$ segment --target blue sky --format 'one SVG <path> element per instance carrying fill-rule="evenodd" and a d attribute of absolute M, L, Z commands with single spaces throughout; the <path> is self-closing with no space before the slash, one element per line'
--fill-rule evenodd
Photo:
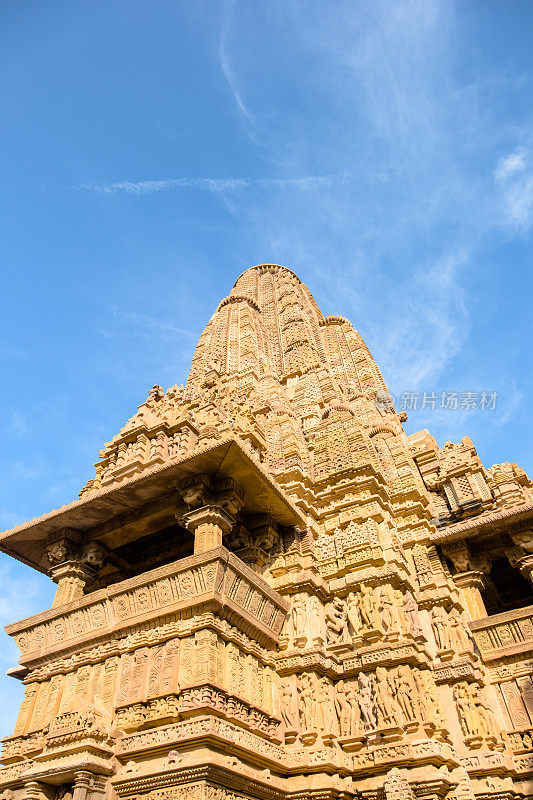
<path fill-rule="evenodd" d="M 296 2 L 137 2 L 5 2 L 0 12 L 0 204 L 0 246 L 3 274 L 0 357 L 4 385 L 0 400 L 4 420 L 0 488 L 0 528 L 7 528 L 72 500 L 89 477 L 100 446 L 115 433 L 156 381 L 165 387 L 185 381 L 194 346 L 211 313 L 244 267 L 265 262 L 287 264 L 307 283 L 324 312 L 348 316 L 365 337 L 393 392 L 498 391 L 496 409 L 409 411 L 408 433 L 428 426 L 441 443 L 470 435 L 486 465 L 510 459 L 533 471 L 530 399 L 533 387 L 530 352 L 533 200 L 532 51 L 533 4 L 524 0 Z M 2 556 L 0 560 L 0 622 L 4 624 L 50 606 L 54 589 L 48 579 Z M 18 682 L 1 677 L 0 735 L 11 733 L 20 694 Z M 16 662 L 16 647 L 4 636 L 0 644 L 0 672 Z"/>

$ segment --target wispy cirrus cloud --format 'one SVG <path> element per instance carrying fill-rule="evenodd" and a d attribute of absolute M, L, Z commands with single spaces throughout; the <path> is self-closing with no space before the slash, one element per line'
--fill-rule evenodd
<path fill-rule="evenodd" d="M 260 187 L 291 187 L 304 190 L 327 185 L 346 180 L 347 175 L 305 175 L 300 177 L 288 178 L 260 178 L 256 179 L 188 177 L 158 180 L 124 181 L 119 181 L 107 184 L 83 184 L 77 188 L 105 194 L 125 193 L 129 194 L 142 195 L 175 189 L 197 189 L 215 193 L 229 192 Z"/>
<path fill-rule="evenodd" d="M 457 79 L 464 34 L 458 8 L 447 0 L 428 3 L 342 2 L 331 4 L 294 0 L 277 4 L 278 16 L 251 17 L 245 2 L 232 5 L 220 29 L 225 55 L 232 67 L 232 77 L 244 97 L 253 98 L 254 137 L 279 170 L 306 173 L 314 169 L 327 174 L 349 173 L 350 180 L 321 187 L 296 199 L 283 194 L 267 200 L 259 195 L 246 204 L 236 194 L 233 211 L 261 242 L 266 259 L 291 266 L 309 283 L 326 309 L 347 315 L 364 331 L 390 383 L 415 389 L 437 380 L 469 339 L 473 298 L 467 286 L 475 273 L 487 268 L 479 256 L 486 241 L 502 227 L 501 197 L 503 193 L 508 224 L 523 232 L 530 224 L 532 186 L 525 167 L 526 155 L 514 150 L 509 160 L 497 162 L 514 132 L 503 123 L 495 124 L 486 109 L 486 95 L 503 89 L 493 74 L 469 81 Z M 263 104 L 261 47 L 266 53 L 275 40 L 282 69 L 276 80 L 288 79 L 298 102 L 284 108 L 283 125 L 272 125 L 273 107 Z M 500 182 L 495 187 L 494 169 Z"/>
<path fill-rule="evenodd" d="M 504 221 L 515 233 L 524 233 L 530 229 L 533 223 L 533 169 L 530 156 L 526 149 L 521 148 L 500 158 L 494 173 L 495 180 L 501 191 Z"/>
<path fill-rule="evenodd" d="M 219 44 L 219 63 L 221 71 L 230 89 L 237 107 L 239 111 L 249 123 L 254 123 L 254 118 L 244 101 L 237 84 L 237 80 L 234 73 L 228 53 L 228 37 L 234 9 L 234 3 L 232 3 L 226 14 L 222 28 Z"/>

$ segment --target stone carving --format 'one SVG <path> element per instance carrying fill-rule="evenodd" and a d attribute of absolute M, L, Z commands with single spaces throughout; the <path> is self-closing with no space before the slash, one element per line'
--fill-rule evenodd
<path fill-rule="evenodd" d="M 477 686 L 473 684 L 459 683 L 454 688 L 454 696 L 464 736 L 468 744 L 472 746 L 479 746 L 475 739 L 483 739 L 494 744 L 499 736 L 498 726 L 493 712 L 481 695 Z"/>
<path fill-rule="evenodd" d="M 360 672 L 358 678 L 358 698 L 362 720 L 366 729 L 371 730 L 375 728 L 376 724 L 376 715 L 374 695 L 372 679 L 370 674 Z"/>
<path fill-rule="evenodd" d="M 52 787 L 77 800 L 110 796 L 156 800 L 245 800 L 249 798 L 315 797 L 411 800 L 415 797 L 462 799 L 521 796 L 533 769 L 531 653 L 533 613 L 511 597 L 513 610 L 498 612 L 498 574 L 490 567 L 504 557 L 526 577 L 533 575 L 533 548 L 530 522 L 532 483 L 522 469 L 506 462 L 486 471 L 469 439 L 440 447 L 426 431 L 405 435 L 403 409 L 397 410 L 369 350 L 349 321 L 337 315 L 323 316 L 307 289 L 290 269 L 264 264 L 244 272 L 210 320 L 198 344 L 186 386 L 153 387 L 135 414 L 102 450 L 93 476 L 76 502 L 5 534 L 0 545 L 48 574 L 59 584 L 53 608 L 7 628 L 20 647 L 25 696 L 13 735 L 3 742 L 0 783 L 6 800 L 63 800 Z M 501 731 L 510 724 L 509 745 Z M 525 605 L 531 599 L 521 583 Z"/>
<path fill-rule="evenodd" d="M 431 616 L 432 627 L 438 651 L 451 651 L 451 635 L 449 619 L 447 614 L 444 608 L 440 606 L 436 606 L 432 609 Z"/>
<path fill-rule="evenodd" d="M 420 618 L 418 611 L 418 606 L 414 597 L 411 591 L 408 588 L 403 595 L 403 606 L 404 612 L 408 620 L 409 629 L 413 636 L 418 637 L 423 636 Z"/>
<path fill-rule="evenodd" d="M 385 800 L 414 800 L 415 794 L 405 776 L 399 769 L 395 767 L 390 770 L 386 776 L 384 783 Z"/>
<path fill-rule="evenodd" d="M 389 677 L 386 668 L 379 666 L 376 670 L 375 690 L 376 694 L 376 710 L 379 725 L 389 725 L 398 726 L 401 722 L 401 710 L 399 704 L 394 695 L 394 683 Z"/>
<path fill-rule="evenodd" d="M 279 691 L 280 697 L 280 706 L 283 721 L 288 731 L 301 731 L 301 726 L 299 709 L 298 692 L 294 681 L 289 678 L 285 678 L 280 683 L 280 687 Z"/>
<path fill-rule="evenodd" d="M 347 615 L 347 611 L 346 602 L 341 598 L 336 598 L 326 607 L 327 641 L 328 645 L 335 645 L 342 644 L 346 641 L 348 632 Z"/>

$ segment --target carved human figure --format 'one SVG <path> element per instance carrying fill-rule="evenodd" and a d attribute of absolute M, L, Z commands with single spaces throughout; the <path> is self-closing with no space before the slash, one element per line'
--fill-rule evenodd
<path fill-rule="evenodd" d="M 304 673 L 301 677 L 299 690 L 302 730 L 307 731 L 315 730 L 314 699 L 314 689 L 311 677 L 309 673 Z"/>
<path fill-rule="evenodd" d="M 431 719 L 439 726 L 444 725 L 440 709 L 437 690 L 433 676 L 429 670 L 421 670 L 420 675 L 424 689 L 424 695 L 431 711 Z"/>
<path fill-rule="evenodd" d="M 411 591 L 408 588 L 403 595 L 403 606 L 404 612 L 409 622 L 410 630 L 413 636 L 417 637 L 423 635 L 420 617 L 417 603 Z"/>
<path fill-rule="evenodd" d="M 378 628 L 377 611 L 373 588 L 362 583 L 361 588 L 359 608 L 364 628 L 371 630 Z"/>
<path fill-rule="evenodd" d="M 289 731 L 300 731 L 300 726 L 298 695 L 294 682 L 289 676 L 281 681 L 279 690 L 280 700 L 280 708 L 283 721 Z"/>
<path fill-rule="evenodd" d="M 376 712 L 378 724 L 393 725 L 398 725 L 400 721 L 399 708 L 390 686 L 387 669 L 383 667 L 377 667 L 375 684 Z"/>
<path fill-rule="evenodd" d="M 454 687 L 453 694 L 458 712 L 462 730 L 464 736 L 475 736 L 480 734 L 479 720 L 478 715 L 467 688 L 464 684 L 458 684 Z"/>
<path fill-rule="evenodd" d="M 358 688 L 356 681 L 351 681 L 348 685 L 346 692 L 347 699 L 350 705 L 350 715 L 349 736 L 357 736 L 361 730 L 361 712 L 359 703 Z"/>
<path fill-rule="evenodd" d="M 450 634 L 450 627 L 448 617 L 443 607 L 439 606 L 434 606 L 431 613 L 431 621 L 437 647 L 438 651 L 442 651 L 451 649 Z"/>
<path fill-rule="evenodd" d="M 306 604 L 302 597 L 296 596 L 293 602 L 293 609 L 294 631 L 295 639 L 303 639 L 307 638 L 307 621 Z"/>
<path fill-rule="evenodd" d="M 351 735 L 350 725 L 351 719 L 351 705 L 348 696 L 344 680 L 339 680 L 336 685 L 335 698 L 335 704 L 339 722 L 340 734 L 343 738 Z"/>
<path fill-rule="evenodd" d="M 360 672 L 358 676 L 358 686 L 359 694 L 358 696 L 362 719 L 366 729 L 370 730 L 374 729 L 376 725 L 374 701 L 372 679 L 370 675 L 366 673 Z"/>
<path fill-rule="evenodd" d="M 417 715 L 421 720 L 426 721 L 430 720 L 432 713 L 432 709 L 430 699 L 426 693 L 426 688 L 423 680 L 421 671 L 415 667 L 411 672 L 414 690 L 414 697 L 417 707 Z"/>
<path fill-rule="evenodd" d="M 498 726 L 493 711 L 483 698 L 479 692 L 478 688 L 474 685 L 470 687 L 470 696 L 476 711 L 481 735 L 488 737 L 499 736 Z"/>
<path fill-rule="evenodd" d="M 342 644 L 347 638 L 347 613 L 346 602 L 341 598 L 334 598 L 334 600 L 327 605 L 326 610 L 327 643 L 330 645 Z"/>
<path fill-rule="evenodd" d="M 378 610 L 381 626 L 386 636 L 399 633 L 399 622 L 394 605 L 391 589 L 387 584 L 380 588 L 378 596 Z"/>
<path fill-rule="evenodd" d="M 469 632 L 459 613 L 456 608 L 449 613 L 450 637 L 454 645 L 461 651 L 472 651 L 473 647 Z"/>
<path fill-rule="evenodd" d="M 359 604 L 359 598 L 358 594 L 354 592 L 349 592 L 347 600 L 347 616 L 351 635 L 356 635 L 360 632 L 362 625 L 361 614 Z"/>
<path fill-rule="evenodd" d="M 324 609 L 318 598 L 319 597 L 313 596 L 309 597 L 309 606 L 310 612 L 308 616 L 309 622 L 309 638 L 315 642 L 317 639 L 324 640 Z"/>
<path fill-rule="evenodd" d="M 408 665 L 403 664 L 398 667 L 396 682 L 396 697 L 402 712 L 404 718 L 406 722 L 411 722 L 417 719 L 417 713 L 418 709 L 416 703 L 414 686 L 411 675 L 411 671 Z"/>
<path fill-rule="evenodd" d="M 324 676 L 317 680 L 316 691 L 316 698 L 318 722 L 319 729 L 324 733 L 336 735 L 338 732 L 338 724 L 333 687 L 328 678 Z"/>

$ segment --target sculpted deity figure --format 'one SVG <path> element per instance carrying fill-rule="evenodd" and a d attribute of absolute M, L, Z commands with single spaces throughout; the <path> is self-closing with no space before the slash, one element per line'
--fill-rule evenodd
<path fill-rule="evenodd" d="M 354 636 L 358 634 L 362 626 L 361 614 L 359 606 L 359 598 L 357 594 L 353 592 L 349 592 L 347 600 L 347 616 L 351 632 Z"/>
<path fill-rule="evenodd" d="M 472 686 L 470 689 L 470 695 L 478 716 L 480 731 L 482 735 L 486 737 L 499 736 L 498 726 L 493 712 L 489 705 L 481 696 L 476 686 Z"/>
<path fill-rule="evenodd" d="M 426 687 L 420 670 L 415 668 L 411 670 L 411 674 L 413 682 L 415 700 L 417 705 L 417 715 L 421 720 L 426 721 L 430 720 L 433 715 L 433 710 L 430 697 L 426 693 Z"/>
<path fill-rule="evenodd" d="M 279 690 L 280 698 L 280 708 L 283 721 L 289 731 L 300 731 L 300 725 L 298 695 L 295 685 L 291 678 L 287 677 L 281 681 Z"/>
<path fill-rule="evenodd" d="M 399 632 L 399 622 L 393 600 L 392 587 L 385 585 L 379 590 L 378 599 L 378 611 L 381 622 L 381 626 L 386 636 Z"/>
<path fill-rule="evenodd" d="M 293 626 L 295 639 L 303 639 L 307 638 L 308 631 L 307 628 L 307 611 L 305 602 L 302 597 L 296 596 L 293 602 Z"/>
<path fill-rule="evenodd" d="M 464 651 L 472 651 L 473 648 L 472 643 L 471 636 L 467 627 L 463 622 L 457 609 L 453 609 L 449 615 L 450 637 L 459 650 Z"/>
<path fill-rule="evenodd" d="M 358 694 L 358 687 L 355 681 L 351 681 L 348 686 L 346 692 L 347 699 L 350 705 L 350 714 L 349 735 L 356 736 L 361 732 L 361 713 Z"/>
<path fill-rule="evenodd" d="M 431 621 L 437 647 L 439 651 L 447 650 L 451 649 L 449 620 L 445 611 L 441 606 L 434 606 L 431 613 Z"/>
<path fill-rule="evenodd" d="M 336 686 L 335 703 L 337 714 L 339 720 L 340 734 L 343 738 L 351 735 L 351 706 L 344 680 L 339 680 Z"/>
<path fill-rule="evenodd" d="M 454 688 L 453 693 L 454 699 L 456 703 L 462 730 L 464 736 L 473 736 L 480 735 L 480 730 L 478 714 L 467 688 L 465 684 L 457 684 Z"/>
<path fill-rule="evenodd" d="M 323 640 L 325 638 L 324 633 L 324 609 L 317 596 L 313 595 L 309 599 L 310 612 L 309 617 L 309 639 L 314 640 L 319 639 Z"/>
<path fill-rule="evenodd" d="M 369 585 L 362 584 L 361 587 L 360 601 L 359 605 L 360 613 L 364 628 L 372 630 L 378 628 L 377 609 L 373 589 Z"/>
<path fill-rule="evenodd" d="M 403 595 L 403 610 L 409 622 L 409 627 L 413 636 L 417 637 L 423 635 L 421 623 L 417 603 L 411 591 L 408 588 Z"/>
<path fill-rule="evenodd" d="M 417 706 L 415 700 L 415 693 L 414 686 L 411 675 L 411 671 L 408 665 L 403 664 L 398 667 L 396 683 L 396 697 L 404 718 L 407 723 L 417 719 Z"/>
<path fill-rule="evenodd" d="M 314 689 L 311 677 L 309 673 L 304 673 L 301 677 L 299 690 L 300 702 L 300 709 L 302 726 L 302 730 L 307 731 L 311 731 L 315 729 L 314 709 Z"/>
<path fill-rule="evenodd" d="M 443 726 L 444 722 L 442 716 L 439 705 L 438 695 L 436 685 L 433 676 L 429 670 L 422 670 L 419 674 L 421 678 L 422 682 L 425 699 L 430 710 L 430 719 L 435 722 L 439 726 Z"/>
<path fill-rule="evenodd" d="M 316 724 L 318 729 L 324 733 L 332 734 L 336 734 L 338 730 L 337 720 L 335 714 L 336 708 L 334 700 L 332 696 L 332 686 L 327 677 L 324 676 L 317 681 L 315 690 L 316 712 Z"/>
<path fill-rule="evenodd" d="M 370 675 L 366 673 L 360 672 L 358 676 L 359 703 L 362 719 L 366 729 L 370 730 L 374 729 L 376 725 L 374 701 L 372 679 Z"/>
<path fill-rule="evenodd" d="M 347 638 L 347 613 L 346 604 L 344 600 L 340 598 L 335 598 L 326 608 L 327 643 L 330 645 L 342 644 Z"/>
<path fill-rule="evenodd" d="M 375 688 L 376 702 L 376 711 L 378 720 L 378 724 L 398 725 L 400 720 L 399 707 L 393 695 L 389 681 L 387 669 L 383 667 L 377 667 L 376 672 Z"/>

